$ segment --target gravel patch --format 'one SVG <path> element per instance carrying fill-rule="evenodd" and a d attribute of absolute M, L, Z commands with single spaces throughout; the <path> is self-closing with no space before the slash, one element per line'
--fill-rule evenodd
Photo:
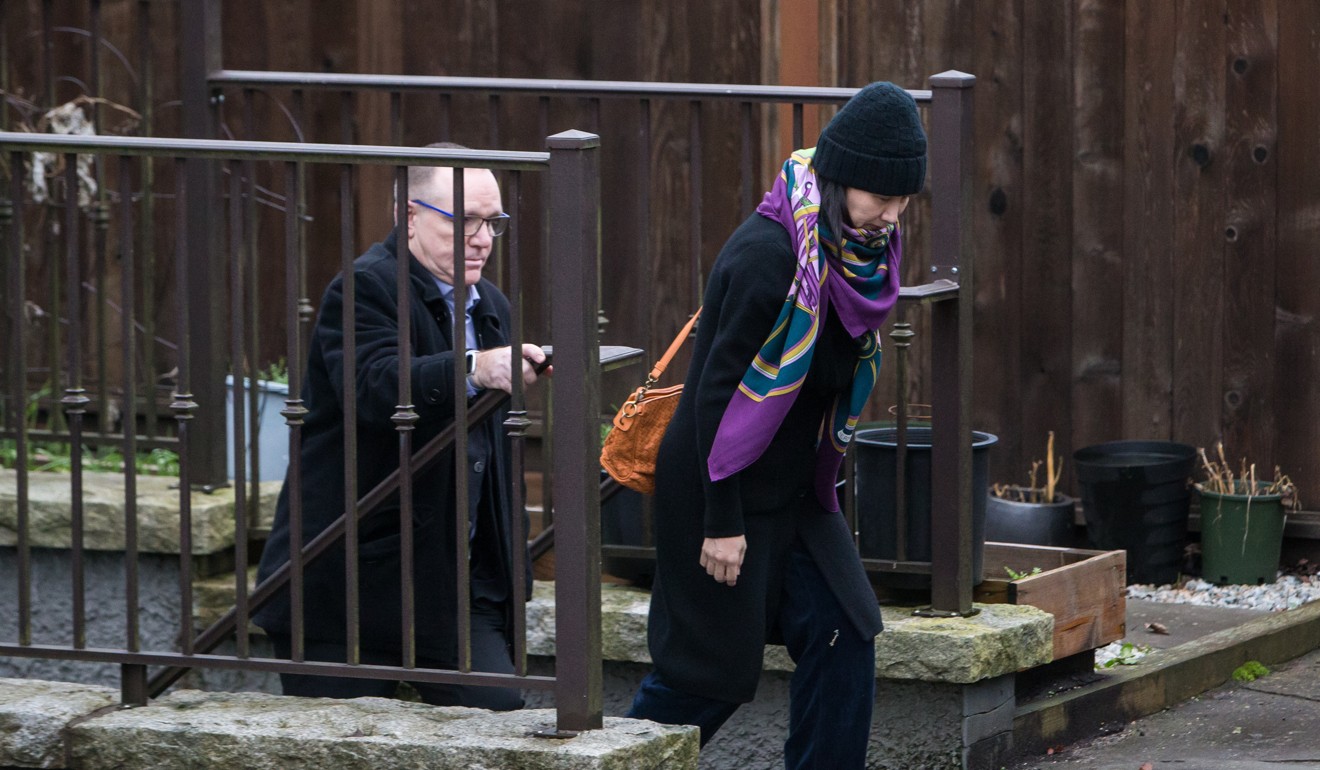
<path fill-rule="evenodd" d="M 1140 599 L 1158 602 L 1275 611 L 1290 610 L 1312 601 L 1320 600 L 1320 575 L 1289 575 L 1281 576 L 1275 583 L 1262 585 L 1236 585 L 1218 586 L 1199 579 L 1190 579 L 1180 585 L 1166 585 L 1134 584 L 1127 587 L 1126 596 L 1131 599 Z"/>

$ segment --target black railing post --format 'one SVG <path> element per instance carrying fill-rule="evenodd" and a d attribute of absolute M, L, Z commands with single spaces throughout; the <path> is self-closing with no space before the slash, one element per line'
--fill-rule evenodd
<path fill-rule="evenodd" d="M 932 557 L 932 615 L 969 615 L 975 612 L 972 606 L 973 564 L 972 495 L 979 492 L 972 489 L 971 406 L 973 281 L 972 268 L 971 192 L 973 75 L 949 70 L 931 78 L 932 92 L 931 129 L 938 150 L 931 158 L 932 220 L 939 225 L 933 229 L 931 255 L 932 279 L 950 279 L 959 285 L 956 301 L 937 302 L 932 305 Z"/>
<path fill-rule="evenodd" d="M 209 489 L 227 484 L 225 408 L 225 357 L 224 326 L 226 267 L 215 244 L 216 232 L 211 225 L 216 214 L 215 161 L 191 158 L 186 161 L 187 192 L 186 213 L 189 272 L 187 295 L 180 300 L 190 307 L 191 383 L 193 400 L 198 406 L 188 437 L 189 474 L 192 484 Z M 220 69 L 220 0 L 192 0 L 179 4 L 181 41 L 180 76 L 183 136 L 190 139 L 213 139 L 215 132 L 215 113 L 208 75 Z"/>
<path fill-rule="evenodd" d="M 600 606 L 599 442 L 600 374 L 597 311 L 599 304 L 598 267 L 600 249 L 599 136 L 579 131 L 567 131 L 549 137 L 549 259 L 551 282 L 551 327 L 555 350 L 555 419 L 552 431 L 553 498 L 556 506 L 556 678 L 557 730 L 561 733 L 601 728 L 603 707 L 601 657 Z"/>

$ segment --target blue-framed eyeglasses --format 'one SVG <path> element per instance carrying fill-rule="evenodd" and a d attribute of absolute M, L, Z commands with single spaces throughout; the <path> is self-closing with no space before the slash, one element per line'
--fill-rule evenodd
<path fill-rule="evenodd" d="M 468 215 L 463 218 L 463 230 L 465 237 L 472 237 L 479 233 L 483 224 L 487 226 L 492 237 L 499 237 L 506 232 L 510 218 L 508 214 L 502 213 L 492 217 L 483 217 Z M 452 221 L 455 217 L 452 213 L 414 198 L 411 202 L 440 214 L 448 218 Z"/>

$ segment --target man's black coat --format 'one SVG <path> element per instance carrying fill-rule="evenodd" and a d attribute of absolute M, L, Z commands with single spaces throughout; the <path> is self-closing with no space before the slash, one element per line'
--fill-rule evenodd
<path fill-rule="evenodd" d="M 356 327 L 357 495 L 362 496 L 399 467 L 399 434 L 391 420 L 398 402 L 397 237 L 393 234 L 354 261 Z M 345 511 L 344 412 L 343 275 L 327 286 L 312 337 L 302 395 L 308 412 L 302 431 L 302 521 L 304 543 L 312 539 Z M 455 657 L 455 533 L 454 466 L 452 449 L 415 480 L 413 503 L 416 642 L 418 653 L 448 661 Z M 410 256 L 411 381 L 417 420 L 413 437 L 414 452 L 453 421 L 455 376 L 462 376 L 463 358 L 454 356 L 449 309 L 433 277 Z M 397 493 L 360 522 L 360 643 L 367 649 L 396 650 L 401 639 L 399 499 Z M 511 572 L 511 526 L 509 498 L 509 441 L 501 427 L 507 410 L 501 408 L 472 432 L 485 431 L 492 447 L 489 466 L 481 474 L 483 535 L 478 537 L 473 560 L 492 565 L 506 596 Z M 305 570 L 305 632 L 308 639 L 340 643 L 345 637 L 344 549 L 341 542 Z M 480 349 L 506 345 L 510 324 L 508 299 L 484 278 L 478 285 L 481 300 L 471 311 Z M 259 579 L 267 577 L 289 558 L 290 491 L 287 479 L 278 501 L 275 521 L 261 561 Z M 290 633 L 289 593 L 284 591 L 254 617 L 256 623 L 274 635 Z"/>

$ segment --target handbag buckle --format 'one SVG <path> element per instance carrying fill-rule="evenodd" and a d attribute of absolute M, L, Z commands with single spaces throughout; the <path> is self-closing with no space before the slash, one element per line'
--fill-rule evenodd
<path fill-rule="evenodd" d="M 625 432 L 630 426 L 632 419 L 638 412 L 638 401 L 644 397 L 647 386 L 645 385 L 637 390 L 622 406 L 613 421 L 613 426 Z"/>

